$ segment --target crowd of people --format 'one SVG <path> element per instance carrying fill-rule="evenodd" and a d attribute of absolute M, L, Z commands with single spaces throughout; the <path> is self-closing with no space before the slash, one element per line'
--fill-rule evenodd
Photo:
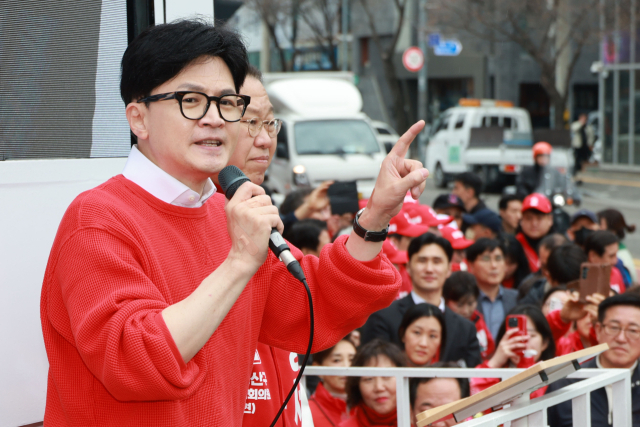
<path fill-rule="evenodd" d="M 452 193 L 439 195 L 429 207 L 407 198 L 400 213 L 391 219 L 389 236 L 382 249 L 403 276 L 403 286 L 392 305 L 372 314 L 364 325 L 335 347 L 320 354 L 313 364 L 328 366 L 327 355 L 336 353 L 335 362 L 342 366 L 519 368 L 606 342 L 610 349 L 586 364 L 591 367 L 632 369 L 632 385 L 640 378 L 637 360 L 640 356 L 640 288 L 633 259 L 624 244 L 625 234 L 636 230 L 617 209 L 608 209 L 595 213 L 583 208 L 572 215 L 570 228 L 563 235 L 555 232 L 550 201 L 544 195 L 535 193 L 523 198 L 516 195 L 506 195 L 500 199 L 498 212 L 489 209 L 480 198 L 482 183 L 475 174 L 463 173 L 456 177 Z M 396 419 L 395 383 L 393 378 L 324 377 L 309 398 L 315 426 L 393 426 Z M 329 198 L 325 198 L 325 187 L 295 191 L 285 201 L 285 215 L 305 204 L 319 208 L 307 218 L 291 224 L 286 236 L 309 253 L 319 253 L 331 237 L 342 233 L 332 225 Z M 413 414 L 477 393 L 497 383 L 500 379 L 474 378 L 470 379 L 412 379 L 410 389 Z M 607 295 L 593 294 L 581 303 L 576 292 L 567 287 L 580 278 L 582 263 L 611 265 L 610 290 Z M 610 392 L 592 394 L 592 425 L 610 425 L 611 419 Z M 549 410 L 549 426 L 571 426 L 571 408 L 560 405 Z M 510 314 L 526 317 L 527 332 L 524 336 L 505 324 Z M 633 389 L 633 426 L 640 425 L 640 393 Z M 535 398 L 568 384 L 569 380 L 536 390 L 530 397 Z M 443 420 L 441 425 L 454 425 L 454 419 Z M 339 355 L 349 350 L 349 358 Z"/>
<path fill-rule="evenodd" d="M 384 160 L 370 200 L 359 200 L 355 186 L 343 186 L 344 193 L 332 199 L 331 182 L 289 194 L 278 211 L 260 186 L 274 154 L 280 125 L 257 70 L 250 67 L 242 39 L 226 28 L 188 20 L 148 28 L 129 45 L 122 61 L 121 94 L 135 141 L 122 174 L 78 196 L 64 215 L 52 248 L 42 287 L 41 322 L 50 365 L 44 425 L 235 426 L 269 425 L 283 403 L 299 371 L 298 354 L 305 352 L 310 329 L 309 311 L 302 287 L 268 249 L 270 232 L 276 227 L 291 243 L 292 253 L 305 273 L 316 313 L 312 363 L 319 366 L 420 367 L 521 367 L 568 352 L 607 342 L 611 348 L 586 364 L 590 367 L 632 369 L 632 385 L 640 385 L 640 294 L 633 259 L 624 245 L 624 234 L 635 230 L 617 210 L 575 213 L 566 236 L 554 233 L 550 202 L 541 194 L 501 199 L 499 213 L 490 210 L 479 197 L 483 182 L 469 172 L 456 177 L 452 194 L 439 195 L 431 207 L 417 203 L 429 174 L 419 162 L 405 158 L 409 145 L 425 126 L 419 121 L 404 134 Z M 298 387 L 276 426 L 297 426 L 310 417 L 316 426 L 397 426 L 395 378 L 382 375 L 365 378 L 324 376 L 311 388 L 307 406 L 305 391 Z M 411 380 L 411 405 L 414 414 L 459 399 L 491 385 L 491 381 L 440 378 Z M 612 265 L 610 295 L 590 294 L 583 303 L 566 286 L 580 277 L 580 267 L 585 261 Z M 249 178 L 227 202 L 221 193 L 217 175 L 226 165 L 238 166 Z M 592 421 L 599 426 L 611 421 L 610 389 L 591 394 Z M 551 427 L 571 425 L 571 406 L 549 413 Z M 504 323 L 511 313 L 526 320 L 527 334 L 517 336 Z M 640 426 L 640 386 L 632 390 L 634 426 Z"/>

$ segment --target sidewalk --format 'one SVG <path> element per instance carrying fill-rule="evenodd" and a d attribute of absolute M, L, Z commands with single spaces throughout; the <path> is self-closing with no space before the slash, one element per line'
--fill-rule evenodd
<path fill-rule="evenodd" d="M 591 165 L 586 167 L 584 172 L 578 174 L 576 178 L 586 183 L 605 185 L 612 185 L 619 186 L 640 188 L 640 172 L 623 172 L 607 170 L 602 170 L 598 165 Z"/>

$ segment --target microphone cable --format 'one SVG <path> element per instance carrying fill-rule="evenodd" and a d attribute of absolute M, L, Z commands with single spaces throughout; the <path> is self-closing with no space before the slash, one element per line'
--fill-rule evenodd
<path fill-rule="evenodd" d="M 310 319 L 310 335 L 307 350 L 302 362 L 300 369 L 293 386 L 283 403 L 270 426 L 274 427 L 296 389 L 300 381 L 309 358 L 313 344 L 314 330 L 314 317 L 312 296 L 303 271 L 299 263 L 293 256 L 290 251 L 288 246 L 280 234 L 277 229 L 273 229 L 270 237 L 269 246 L 272 252 L 283 262 L 290 273 L 304 285 L 308 299 Z M 250 182 L 249 178 L 237 167 L 233 165 L 229 165 L 221 170 L 218 177 L 221 188 L 227 199 L 231 199 L 239 187 L 245 182 Z"/>
<path fill-rule="evenodd" d="M 305 278 L 300 282 L 304 285 L 308 300 L 310 318 L 309 316 L 310 334 L 307 350 L 301 364 L 300 369 L 293 386 L 270 426 L 270 427 L 274 427 L 279 418 L 287 405 L 287 404 L 297 388 L 305 369 L 312 349 L 314 333 L 314 315 L 312 297 L 310 289 Z"/>

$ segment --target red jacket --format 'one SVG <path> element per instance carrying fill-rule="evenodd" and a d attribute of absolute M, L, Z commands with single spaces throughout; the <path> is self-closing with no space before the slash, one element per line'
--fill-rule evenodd
<path fill-rule="evenodd" d="M 339 425 L 339 427 L 397 427 L 397 413 L 395 409 L 390 413 L 385 415 L 379 414 L 361 402 L 361 403 L 355 406 L 351 411 L 350 418 Z"/>
<path fill-rule="evenodd" d="M 298 358 L 297 354 L 258 343 L 253 363 L 253 368 L 249 382 L 249 387 L 244 409 L 243 426 L 252 427 L 269 427 L 291 389 L 299 371 Z M 275 426 L 284 427 L 301 426 L 302 406 L 301 386 L 300 383 Z"/>
<path fill-rule="evenodd" d="M 309 405 L 312 415 L 314 427 L 335 427 L 348 418 L 347 411 L 346 402 L 342 399 L 335 397 L 328 392 L 320 381 L 314 393 L 309 399 Z"/>
<path fill-rule="evenodd" d="M 478 341 L 480 345 L 480 349 L 483 360 L 487 360 L 491 356 L 495 350 L 495 342 L 487 326 L 481 313 L 475 310 L 472 315 L 470 320 L 474 323 L 476 328 Z"/>
<path fill-rule="evenodd" d="M 540 263 L 539 259 L 538 254 L 530 245 L 523 233 L 519 233 L 514 237 L 520 242 L 522 246 L 528 261 L 531 272 L 537 272 L 540 268 Z"/>
<path fill-rule="evenodd" d="M 69 207 L 62 220 L 50 254 L 42 288 L 41 319 L 45 346 L 50 364 L 44 424 L 51 427 L 61 426 L 241 426 L 257 341 L 300 354 L 306 351 L 309 324 L 306 292 L 272 253 L 249 282 L 213 335 L 199 352 L 185 365 L 161 315 L 163 309 L 187 297 L 226 259 L 231 246 L 224 209 L 225 199 L 221 194 L 213 195 L 201 208 L 185 208 L 164 203 L 120 175 L 78 196 Z M 358 262 L 350 256 L 345 246 L 346 236 L 323 248 L 321 258 L 303 255 L 292 247 L 293 256 L 300 259 L 314 297 L 315 327 L 314 352 L 330 347 L 349 332 L 363 324 L 369 314 L 389 305 L 398 291 L 401 276 L 389 261 L 379 256 L 367 263 Z"/>
<path fill-rule="evenodd" d="M 612 266 L 610 277 L 610 287 L 619 294 L 625 292 L 626 289 L 622 275 L 616 266 Z"/>
<path fill-rule="evenodd" d="M 556 346 L 560 338 L 567 334 L 571 327 L 571 323 L 569 321 L 568 323 L 563 321 L 560 314 L 562 312 L 559 310 L 553 310 L 545 317 L 550 327 Z"/>
<path fill-rule="evenodd" d="M 570 334 L 564 336 L 560 338 L 556 344 L 556 356 L 560 356 L 584 349 L 584 345 L 578 332 L 579 331 L 575 331 Z M 598 343 L 593 326 L 590 331 L 589 339 L 591 347 L 597 345 Z"/>

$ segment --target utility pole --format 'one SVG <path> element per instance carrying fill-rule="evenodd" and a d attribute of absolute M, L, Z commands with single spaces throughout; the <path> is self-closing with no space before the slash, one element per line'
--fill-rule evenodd
<path fill-rule="evenodd" d="M 418 120 L 425 120 L 427 123 L 428 115 L 428 49 L 426 29 L 427 25 L 427 0 L 419 0 L 418 44 L 423 54 L 423 65 L 419 72 L 418 79 Z M 421 132 L 418 138 L 418 149 L 414 151 L 415 155 L 422 156 L 426 143 L 427 133 Z M 417 160 L 424 161 L 423 157 Z"/>
<path fill-rule="evenodd" d="M 342 31 L 342 70 L 347 72 L 348 68 L 348 44 L 347 40 L 348 22 L 348 0 L 342 0 L 342 25 L 341 23 Z"/>

